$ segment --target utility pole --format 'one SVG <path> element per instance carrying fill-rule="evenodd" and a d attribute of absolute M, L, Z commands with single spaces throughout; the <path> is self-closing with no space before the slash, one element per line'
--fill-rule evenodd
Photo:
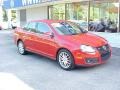
<path fill-rule="evenodd" d="M 89 31 L 89 27 L 90 19 L 90 0 L 88 2 L 88 29 Z"/>
<path fill-rule="evenodd" d="M 118 13 L 119 17 L 118 15 L 118 26 L 119 24 L 118 28 L 118 32 L 120 32 L 120 0 L 119 1 Z"/>

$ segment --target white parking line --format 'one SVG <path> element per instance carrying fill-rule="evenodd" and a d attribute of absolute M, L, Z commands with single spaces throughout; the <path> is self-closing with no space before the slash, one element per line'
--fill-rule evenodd
<path fill-rule="evenodd" d="M 0 73 L 0 90 L 35 90 L 21 80 L 14 75 L 9 73 Z"/>

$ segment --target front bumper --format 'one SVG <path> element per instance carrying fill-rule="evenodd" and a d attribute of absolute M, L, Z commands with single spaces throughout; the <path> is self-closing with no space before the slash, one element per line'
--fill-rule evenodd
<path fill-rule="evenodd" d="M 76 50 L 73 54 L 74 54 L 75 64 L 77 65 L 89 67 L 90 66 L 95 66 L 96 65 L 105 63 L 111 56 L 111 49 L 109 45 L 104 45 L 104 48 L 103 46 L 99 47 L 96 48 L 96 53 L 95 54 L 91 54 L 80 52 L 80 50 Z"/>

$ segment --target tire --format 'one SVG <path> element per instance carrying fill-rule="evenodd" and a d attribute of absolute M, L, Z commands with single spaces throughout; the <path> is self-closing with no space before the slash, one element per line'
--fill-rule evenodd
<path fill-rule="evenodd" d="M 75 65 L 73 56 L 69 51 L 65 49 L 61 49 L 58 53 L 57 55 L 57 59 L 58 63 L 62 69 L 67 70 L 71 70 L 75 68 Z"/>
<path fill-rule="evenodd" d="M 25 55 L 27 52 L 25 49 L 24 43 L 22 41 L 18 41 L 17 48 L 18 46 L 18 51 L 21 55 Z"/>

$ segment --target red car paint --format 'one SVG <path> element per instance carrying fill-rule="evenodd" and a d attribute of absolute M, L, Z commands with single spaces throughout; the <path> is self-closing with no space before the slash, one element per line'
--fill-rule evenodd
<path fill-rule="evenodd" d="M 25 47 L 27 51 L 30 51 L 39 54 L 43 55 L 50 58 L 54 60 L 56 60 L 57 52 L 62 48 L 69 50 L 72 54 L 74 58 L 74 61 L 76 65 L 87 66 L 92 66 L 104 63 L 110 58 L 111 54 L 111 49 L 107 41 L 103 38 L 96 35 L 88 32 L 89 33 L 84 33 L 76 35 L 61 35 L 57 32 L 56 31 L 51 24 L 54 23 L 61 22 L 63 21 L 46 20 L 39 20 L 35 21 L 31 21 L 34 22 L 41 22 L 45 23 L 49 26 L 51 30 L 54 34 L 54 38 L 50 38 L 49 33 L 48 33 L 41 35 L 37 33 L 26 31 L 24 29 L 20 28 L 16 28 L 15 32 L 14 30 L 14 37 L 16 45 L 19 39 L 20 40 L 24 42 Z M 95 48 L 101 47 L 107 44 L 110 50 L 110 55 L 107 59 L 103 60 L 102 61 L 102 57 L 99 51 L 96 48 L 95 54 L 86 53 L 81 51 L 80 49 L 80 45 L 87 45 L 91 46 Z M 94 58 L 98 59 L 98 62 L 96 63 L 90 64 L 86 63 L 86 59 L 88 58 Z"/>

